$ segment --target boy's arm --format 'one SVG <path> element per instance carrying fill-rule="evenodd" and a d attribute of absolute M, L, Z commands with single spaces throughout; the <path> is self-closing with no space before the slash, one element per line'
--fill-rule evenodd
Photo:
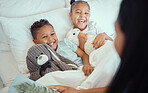
<path fill-rule="evenodd" d="M 84 63 L 83 69 L 82 69 L 86 77 L 87 76 L 89 75 L 93 72 L 94 68 L 90 65 L 89 60 L 89 56 L 83 51 L 78 47 L 76 51 L 76 54 L 80 57 L 81 57 Z"/>

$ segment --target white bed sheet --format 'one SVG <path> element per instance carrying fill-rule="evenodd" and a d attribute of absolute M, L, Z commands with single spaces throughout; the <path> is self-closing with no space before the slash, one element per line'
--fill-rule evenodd
<path fill-rule="evenodd" d="M 49 85 L 64 85 L 72 87 L 79 89 L 83 89 L 96 88 L 108 86 L 108 85 L 112 79 L 116 72 L 120 63 L 120 58 L 116 52 L 114 48 L 113 42 L 108 42 L 103 46 L 95 51 L 94 51 L 88 56 L 90 56 L 90 60 L 93 64 L 97 65 L 96 66 L 92 74 L 88 77 L 84 76 L 83 72 L 82 71 L 82 67 L 78 68 L 80 69 L 78 70 L 71 71 L 73 70 L 67 71 L 58 71 L 49 73 L 44 76 L 35 82 L 37 82 L 41 84 L 46 86 Z"/>

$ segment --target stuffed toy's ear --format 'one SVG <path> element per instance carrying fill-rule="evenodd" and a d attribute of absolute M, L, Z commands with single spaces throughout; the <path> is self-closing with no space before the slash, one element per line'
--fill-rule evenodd
<path fill-rule="evenodd" d="M 56 54 L 56 52 L 50 47 L 46 44 L 44 44 L 44 46 L 47 50 L 47 51 L 51 53 L 52 60 L 53 59 L 59 61 L 61 61 Z"/>

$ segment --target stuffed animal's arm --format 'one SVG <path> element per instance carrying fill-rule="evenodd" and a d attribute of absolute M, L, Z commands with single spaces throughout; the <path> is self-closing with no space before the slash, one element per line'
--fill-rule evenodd
<path fill-rule="evenodd" d="M 73 68 L 77 68 L 79 66 L 70 60 L 62 56 L 57 53 L 56 53 L 59 58 L 61 61 L 55 61 L 55 62 L 61 69 L 61 70 L 65 71 L 63 70 L 72 70 Z"/>
<path fill-rule="evenodd" d="M 30 71 L 30 80 L 31 79 L 35 81 L 40 78 L 41 78 L 40 71 L 40 69 L 39 69 L 35 71 L 31 71 L 33 72 Z"/>
<path fill-rule="evenodd" d="M 75 64 L 71 61 L 61 56 L 57 53 L 51 47 L 49 51 L 52 52 L 52 56 L 51 56 L 54 61 L 55 65 L 57 65 L 63 72 L 64 70 L 72 70 L 75 67 L 69 66 L 68 64 Z M 56 55 L 57 57 L 55 57 Z M 55 54 L 53 55 L 53 54 Z M 59 58 L 57 59 L 57 58 Z M 75 65 L 77 67 L 77 66 Z M 59 60 L 58 60 L 59 59 Z"/>
<path fill-rule="evenodd" d="M 77 64 L 76 64 L 70 60 L 64 57 L 57 53 L 57 54 L 61 61 L 67 64 L 73 64 L 77 66 Z"/>

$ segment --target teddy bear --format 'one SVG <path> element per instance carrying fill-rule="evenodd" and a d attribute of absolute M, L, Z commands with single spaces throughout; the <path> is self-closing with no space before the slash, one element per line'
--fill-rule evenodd
<path fill-rule="evenodd" d="M 78 35 L 80 31 L 78 28 L 74 28 L 76 29 L 72 29 L 69 31 L 68 32 L 66 35 L 66 39 L 67 38 L 77 45 L 78 47 L 79 45 Z M 87 40 L 85 44 L 84 45 L 84 50 L 88 55 L 93 51 L 95 50 L 95 47 L 94 49 L 92 44 L 91 44 L 95 38 L 97 36 L 89 34 L 87 36 Z"/>
<path fill-rule="evenodd" d="M 68 59 L 65 58 L 54 51 L 51 47 L 46 44 L 36 44 L 38 45 L 34 45 L 28 50 L 26 58 L 27 67 L 30 73 L 30 79 L 35 80 L 36 80 L 43 76 L 47 73 L 55 71 L 73 70 L 75 70 L 78 66 L 73 62 Z"/>

